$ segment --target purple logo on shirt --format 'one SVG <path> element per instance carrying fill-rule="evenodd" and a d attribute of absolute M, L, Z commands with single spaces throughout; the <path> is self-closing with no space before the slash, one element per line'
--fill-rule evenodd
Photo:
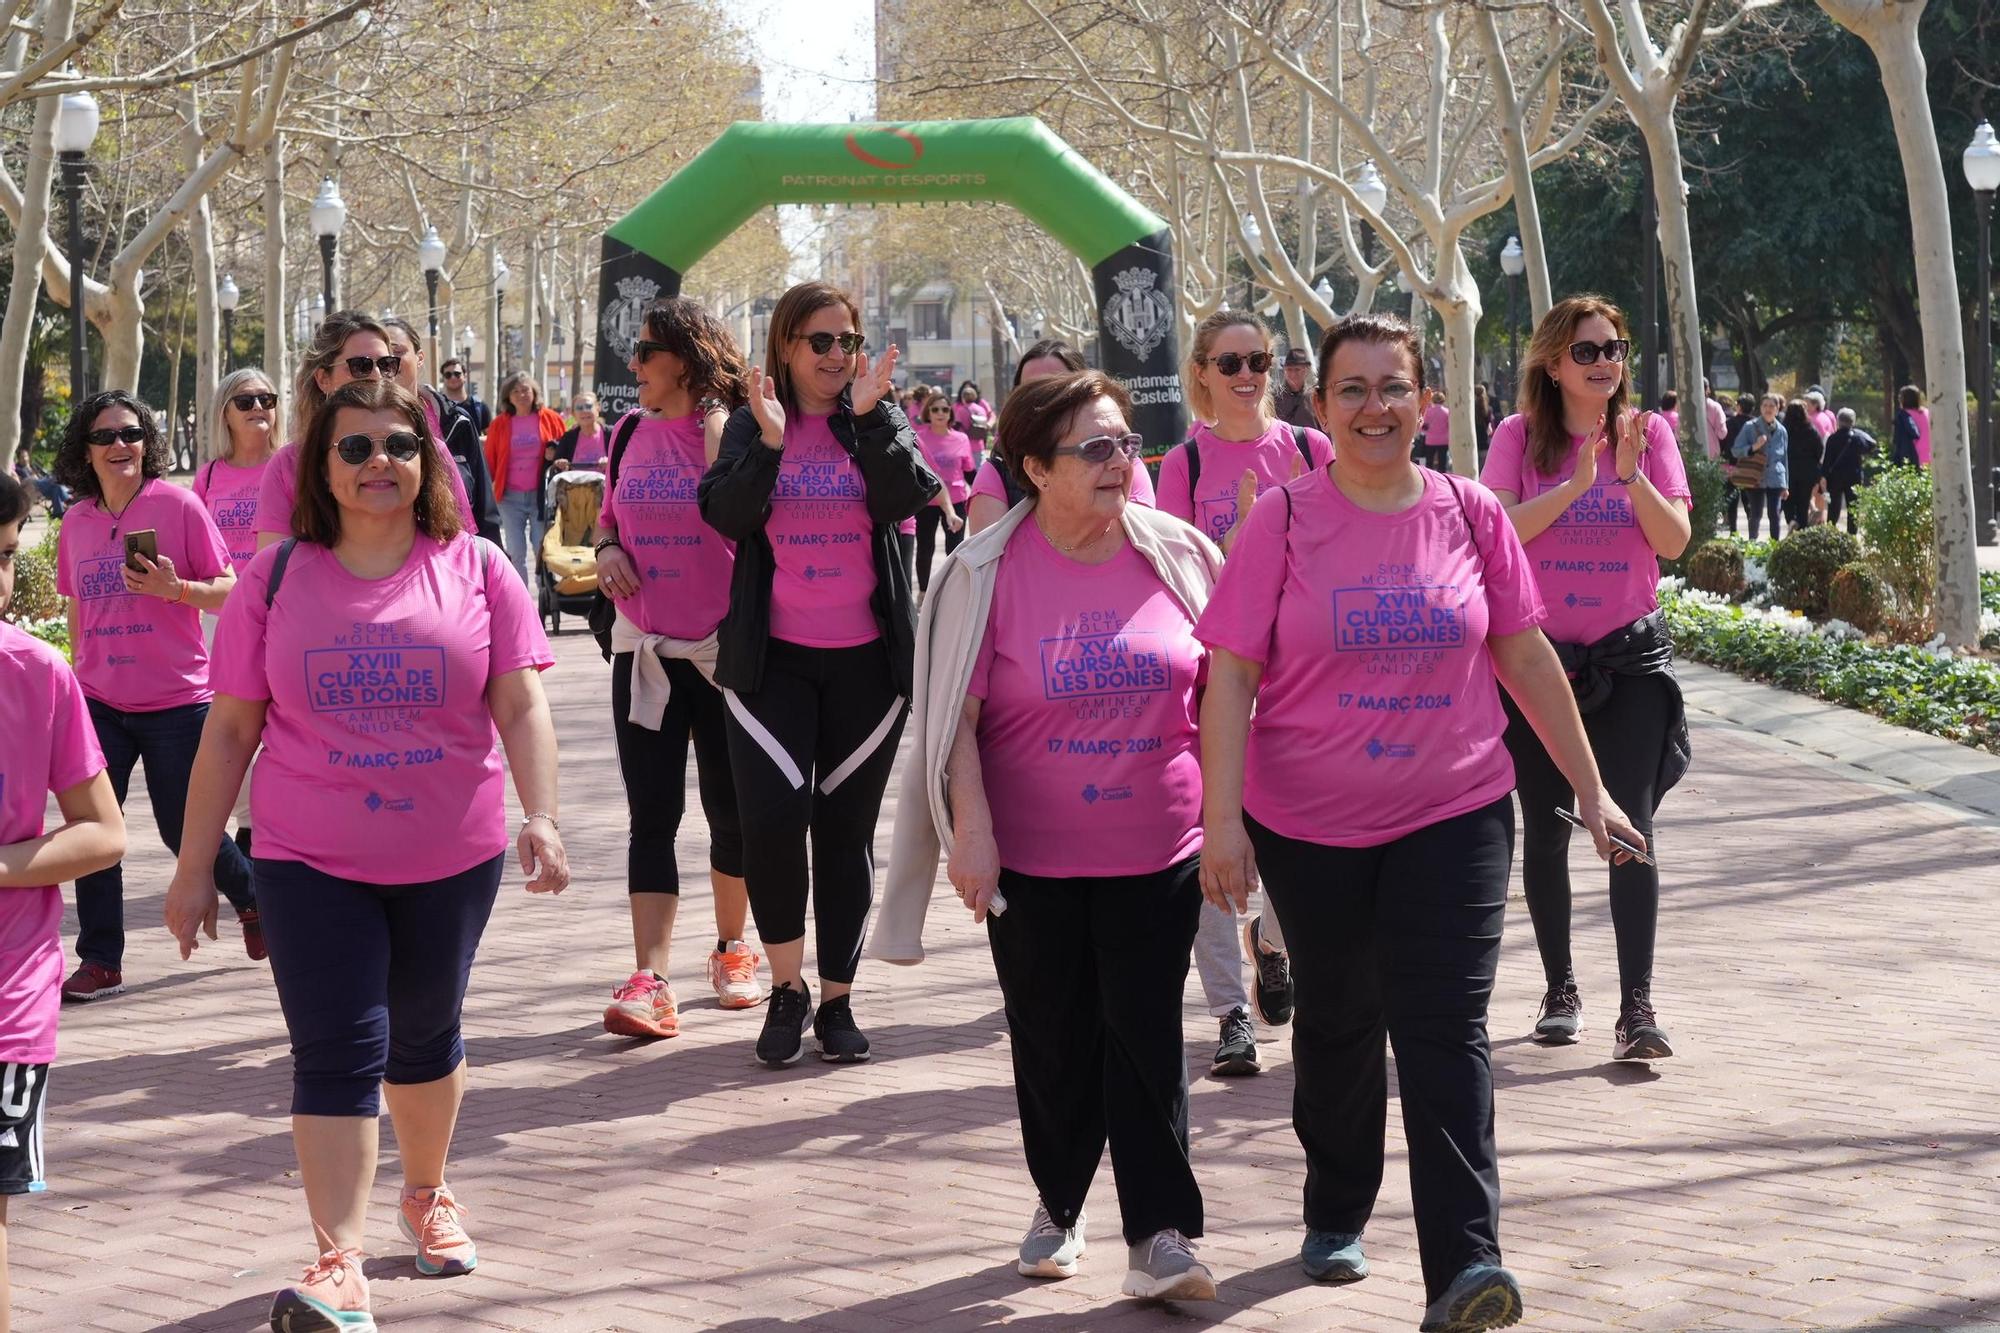
<path fill-rule="evenodd" d="M 91 601 L 133 596 L 125 587 L 122 572 L 124 562 L 122 554 L 81 560 L 78 566 L 78 583 L 80 600 Z"/>
<path fill-rule="evenodd" d="M 1377 738 L 1372 738 L 1363 749 L 1373 761 L 1384 758 L 1399 759 L 1415 758 L 1418 749 L 1415 745 L 1386 743 Z"/>
<path fill-rule="evenodd" d="M 654 504 L 692 504 L 696 502 L 701 469 L 677 465 L 655 465 L 621 470 L 617 498 L 619 505 Z"/>
<path fill-rule="evenodd" d="M 1066 635 L 1039 641 L 1046 699 L 1057 700 L 1119 694 L 1154 693 L 1171 687 L 1170 657 L 1164 635 L 1156 631 L 1123 630 L 1105 635 Z"/>
<path fill-rule="evenodd" d="M 254 498 L 238 498 L 217 503 L 213 507 L 213 516 L 218 529 L 248 529 L 254 525 L 258 511 L 258 501 Z"/>
<path fill-rule="evenodd" d="M 314 712 L 335 712 L 366 709 L 437 707 L 443 703 L 446 689 L 445 649 L 436 645 L 389 648 L 340 648 L 309 650 L 304 654 L 307 694 Z"/>
<path fill-rule="evenodd" d="M 1456 585 L 1398 585 L 1334 589 L 1332 595 L 1337 652 L 1417 651 L 1459 647 L 1466 643 L 1464 600 Z"/>

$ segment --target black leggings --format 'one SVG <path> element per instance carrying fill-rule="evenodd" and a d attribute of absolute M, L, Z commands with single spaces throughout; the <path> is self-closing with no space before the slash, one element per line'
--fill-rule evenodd
<path fill-rule="evenodd" d="M 1570 935 L 1571 891 L 1568 854 L 1572 827 L 1555 814 L 1556 808 L 1573 809 L 1575 794 L 1504 689 L 1501 695 L 1510 721 L 1504 738 L 1514 761 L 1521 808 L 1524 889 L 1549 990 L 1573 982 Z M 1606 790 L 1652 846 L 1660 794 L 1656 789 L 1672 708 L 1669 683 L 1658 676 L 1615 676 L 1610 700 L 1582 718 Z M 1609 900 L 1616 941 L 1622 1000 L 1650 990 L 1659 904 L 1659 878 L 1657 868 L 1633 861 L 1609 868 Z"/>
<path fill-rule="evenodd" d="M 1747 488 L 1743 493 L 1743 502 L 1747 520 L 1749 539 L 1758 540 L 1760 519 L 1768 514 L 1771 539 L 1775 541 L 1782 535 L 1780 531 L 1782 492 L 1778 488 Z"/>
<path fill-rule="evenodd" d="M 919 590 L 927 590 L 938 531 L 944 520 L 944 511 L 933 503 L 925 507 L 917 516 L 916 577 Z M 944 543 L 947 556 L 958 548 L 965 536 L 962 525 L 957 531 L 945 528 Z"/>
<path fill-rule="evenodd" d="M 887 651 L 880 641 L 851 648 L 812 648 L 774 639 L 769 643 L 760 690 L 746 695 L 727 690 L 728 743 L 744 837 L 744 875 L 759 936 L 767 946 L 789 943 L 804 936 L 809 884 L 814 908 L 818 971 L 824 981 L 853 982 L 874 889 L 873 843 L 879 810 L 908 709 L 891 684 Z"/>
<path fill-rule="evenodd" d="M 898 551 L 903 564 L 907 582 L 913 586 L 916 580 L 915 567 L 915 557 L 917 537 L 914 532 L 905 533 L 899 529 L 897 533 Z"/>
<path fill-rule="evenodd" d="M 628 809 L 628 892 L 679 893 L 675 840 L 685 807 L 686 763 L 691 740 L 696 757 L 700 800 L 710 833 L 709 864 L 718 873 L 735 877 L 743 874 L 743 844 L 732 777 L 722 695 L 689 661 L 670 659 L 664 662 L 672 691 L 658 732 L 629 721 L 633 653 L 620 653 L 613 657 L 611 691 L 615 743 Z"/>
<path fill-rule="evenodd" d="M 1387 1085 L 1384 1031 L 1395 1052 L 1416 1230 L 1428 1299 L 1435 1300 L 1468 1264 L 1501 1262 L 1498 1232 L 1500 1190 L 1487 1015 L 1500 949 L 1513 847 L 1512 804 L 1507 797 L 1377 846 L 1343 848 L 1291 839 L 1245 819 L 1269 902 L 1284 929 L 1296 985 L 1293 1119 L 1307 1162 L 1303 1215 L 1309 1228 L 1348 1233 L 1364 1232 L 1380 1189 L 1384 1166 Z"/>

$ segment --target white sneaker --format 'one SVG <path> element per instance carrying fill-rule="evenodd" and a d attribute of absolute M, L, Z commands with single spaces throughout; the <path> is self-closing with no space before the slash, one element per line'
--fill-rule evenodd
<path fill-rule="evenodd" d="M 1075 1275 L 1079 1260 L 1085 1251 L 1085 1215 L 1080 1209 L 1074 1226 L 1066 1230 L 1056 1225 L 1044 1205 L 1039 1201 L 1028 1230 L 1021 1243 L 1016 1270 L 1025 1277 L 1067 1278 Z"/>
<path fill-rule="evenodd" d="M 724 1009 L 749 1009 L 761 1004 L 765 998 L 765 990 L 757 974 L 762 958 L 741 940 L 728 941 L 727 948 L 710 953 L 708 965 L 709 981 Z"/>
<path fill-rule="evenodd" d="M 1129 1248 L 1129 1270 L 1122 1289 L 1124 1295 L 1143 1299 L 1166 1300 L 1213 1300 L 1216 1295 L 1215 1281 L 1211 1272 L 1194 1257 L 1191 1242 L 1176 1229 L 1164 1230 Z"/>

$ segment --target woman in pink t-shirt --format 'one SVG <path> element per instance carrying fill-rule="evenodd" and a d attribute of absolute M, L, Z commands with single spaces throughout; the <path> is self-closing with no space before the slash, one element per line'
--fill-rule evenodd
<path fill-rule="evenodd" d="M 206 508 L 187 490 L 165 479 L 171 455 L 154 413 L 130 393 L 109 389 L 85 400 L 71 416 L 54 466 L 57 477 L 79 497 L 66 514 L 58 536 L 57 588 L 66 598 L 74 665 L 121 808 L 134 767 L 144 763 L 147 792 L 162 841 L 174 852 L 182 851 L 186 789 L 210 703 L 209 658 L 199 615 L 221 608 L 235 581 L 226 547 Z M 78 965 L 63 986 L 65 999 L 98 1000 L 123 992 L 124 910 L 122 863 L 84 877 L 76 883 Z M 265 956 L 247 861 L 235 843 L 219 836 L 201 847 L 242 926 L 245 951 L 255 960 Z"/>
<path fill-rule="evenodd" d="M 216 642 L 216 707 L 200 753 L 189 808 L 190 834 L 217 834 L 253 750 L 265 744 L 252 787 L 259 847 L 255 867 L 278 993 L 294 1051 L 293 1134 L 311 1220 L 323 1249 L 302 1280 L 276 1296 L 272 1327 L 358 1326 L 369 1305 L 360 1257 L 385 1087 L 404 1174 L 398 1221 L 423 1275 L 470 1272 L 478 1259 L 443 1173 L 465 1083 L 460 1016 L 474 954 L 497 894 L 507 852 L 506 767 L 527 815 L 514 842 L 531 892 L 561 892 L 569 877 L 557 821 L 556 739 L 538 673 L 553 661 L 532 600 L 493 544 L 464 534 L 420 401 L 399 384 L 368 381 L 336 389 L 303 431 L 297 538 L 260 553 L 226 609 Z M 185 959 L 215 912 L 215 884 L 202 857 L 182 855 L 166 900 L 165 919 Z"/>
<path fill-rule="evenodd" d="M 992 433 L 995 417 L 992 407 L 983 397 L 978 384 L 969 379 L 961 383 L 951 405 L 953 424 L 969 440 L 975 469 L 982 460 Z"/>
<path fill-rule="evenodd" d="M 547 525 L 547 467 L 556 458 L 556 447 L 568 428 L 560 415 L 543 404 L 539 384 L 525 372 L 515 372 L 501 383 L 501 410 L 496 412 L 486 435 L 484 452 L 500 512 L 503 544 L 525 585 L 533 586 L 533 569 Z"/>
<path fill-rule="evenodd" d="M 1420 431 L 1424 464 L 1434 470 L 1450 471 L 1449 410 L 1446 404 L 1446 397 L 1442 390 L 1433 390 L 1430 395 L 1429 405 L 1423 411 Z"/>
<path fill-rule="evenodd" d="M 9 1199 L 43 1190 L 43 1123 L 48 1070 L 55 1057 L 62 971 L 62 898 L 58 885 L 109 867 L 123 858 L 125 827 L 80 685 L 57 650 L 0 619 L 0 1087 L 8 1094 L 0 1099 L 0 1326 L 8 1325 L 9 1283 L 5 1263 Z M 29 513 L 29 494 L 11 477 L 0 473 L 0 616 L 5 614 L 12 595 L 21 525 Z M 53 794 L 63 823 L 45 832 L 45 810 Z"/>
<path fill-rule="evenodd" d="M 1482 478 L 1509 512 L 1548 614 L 1543 627 L 1570 675 L 1605 788 L 1650 841 L 1659 802 L 1686 768 L 1687 732 L 1680 692 L 1671 670 L 1671 645 L 1657 607 L 1658 559 L 1677 557 L 1690 541 L 1690 490 L 1677 440 L 1660 415 L 1627 410 L 1624 360 L 1628 348 L 1623 313 L 1599 296 L 1577 296 L 1558 302 L 1542 319 L 1522 364 L 1521 413 L 1500 424 Z M 1562 769 L 1511 697 L 1506 742 L 1513 757 L 1522 809 L 1523 882 L 1547 983 L 1533 1035 L 1551 1045 L 1574 1042 L 1581 1028 L 1581 1007 L 1570 951 L 1569 826 L 1556 812 L 1570 808 L 1573 794 Z M 1650 989 L 1660 889 L 1656 866 L 1627 860 L 1610 868 L 1610 906 L 1617 943 L 1620 1007 L 1612 1051 L 1615 1059 L 1665 1059 L 1673 1050 L 1651 1004 Z"/>
<path fill-rule="evenodd" d="M 976 471 L 971 440 L 953 426 L 954 405 L 939 392 L 925 400 L 922 423 L 916 427 L 916 440 L 926 463 L 945 487 L 917 517 L 916 574 L 919 591 L 928 591 L 939 527 L 944 526 L 946 556 L 957 549 L 963 539 L 965 524 L 960 510 L 969 498 L 969 479 Z"/>
<path fill-rule="evenodd" d="M 698 485 L 714 455 L 705 423 L 744 402 L 748 370 L 726 329 L 694 300 L 674 296 L 649 307 L 628 369 L 634 378 L 640 413 L 617 426 L 618 460 L 599 520 L 598 584 L 618 610 L 610 642 L 613 729 L 629 820 L 627 880 L 636 956 L 635 971 L 616 989 L 602 1019 L 606 1030 L 625 1036 L 672 1037 L 679 1033 L 677 999 L 669 981 L 669 961 L 680 890 L 675 841 L 684 812 L 689 747 L 692 743 L 705 822 L 717 944 L 707 958 L 707 978 L 723 1009 L 751 1009 L 763 999 L 758 953 L 745 942 L 748 899 L 743 877 L 743 847 L 721 695 L 713 680 L 717 627 L 728 607 L 735 546 L 702 521 L 697 502 Z"/>
<path fill-rule="evenodd" d="M 942 485 L 923 462 L 911 427 L 894 400 L 895 347 L 871 363 L 852 296 L 824 282 L 807 282 L 788 289 L 772 311 L 765 367 L 752 369 L 748 404 L 729 417 L 717 458 L 698 488 L 703 519 L 736 545 L 730 604 L 719 626 L 715 680 L 726 692 L 729 749 L 744 837 L 744 874 L 759 933 L 770 958 L 773 986 L 756 1057 L 772 1068 L 798 1060 L 809 1025 L 826 1062 L 866 1061 L 870 1045 L 852 1017 L 850 995 L 873 893 L 872 847 L 877 816 L 908 706 L 915 632 L 913 599 L 896 539 L 896 527 L 932 501 Z M 802 969 L 808 896 L 813 905 L 822 1000 L 815 1014 Z"/>
<path fill-rule="evenodd" d="M 1201 718 L 1204 803 L 1203 890 L 1213 904 L 1244 909 L 1259 875 L 1284 928 L 1296 984 L 1294 1120 L 1308 1157 L 1303 1267 L 1314 1279 L 1344 1281 L 1367 1274 L 1360 1238 L 1381 1183 L 1386 1082 L 1384 1029 L 1395 1045 L 1419 1246 L 1428 1300 L 1425 1327 L 1484 1328 L 1512 1322 L 1520 1312 L 1519 1286 L 1500 1264 L 1498 1168 L 1486 1015 L 1499 954 L 1512 856 L 1512 768 L 1496 677 L 1519 699 L 1584 796 L 1580 811 L 1604 855 L 1610 834 L 1639 838 L 1603 790 L 1564 675 L 1538 626 L 1544 615 L 1522 548 L 1496 499 L 1480 485 L 1411 462 L 1424 373 L 1416 334 L 1397 318 L 1365 314 L 1339 321 L 1320 344 L 1317 416 L 1332 432 L 1336 461 L 1267 494 L 1251 512 L 1196 633 L 1213 651 Z"/>

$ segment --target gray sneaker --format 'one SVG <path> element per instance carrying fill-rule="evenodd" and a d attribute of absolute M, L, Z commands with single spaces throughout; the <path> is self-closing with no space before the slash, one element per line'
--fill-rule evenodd
<path fill-rule="evenodd" d="M 1039 1201 L 1028 1230 L 1020 1245 L 1016 1271 L 1025 1277 L 1067 1278 L 1075 1275 L 1079 1261 L 1085 1251 L 1085 1214 L 1079 1210 L 1075 1225 L 1066 1230 L 1056 1225 L 1045 1207 Z"/>
<path fill-rule="evenodd" d="M 1340 1233 L 1309 1228 L 1301 1250 L 1301 1263 L 1307 1275 L 1315 1280 L 1335 1283 L 1357 1281 L 1369 1276 L 1370 1269 L 1362 1249 L 1359 1233 Z"/>
<path fill-rule="evenodd" d="M 1129 1270 L 1122 1289 L 1124 1295 L 1145 1299 L 1164 1300 L 1213 1300 L 1216 1295 L 1215 1281 L 1210 1271 L 1194 1257 L 1190 1241 L 1177 1230 L 1167 1229 L 1129 1247 Z"/>

